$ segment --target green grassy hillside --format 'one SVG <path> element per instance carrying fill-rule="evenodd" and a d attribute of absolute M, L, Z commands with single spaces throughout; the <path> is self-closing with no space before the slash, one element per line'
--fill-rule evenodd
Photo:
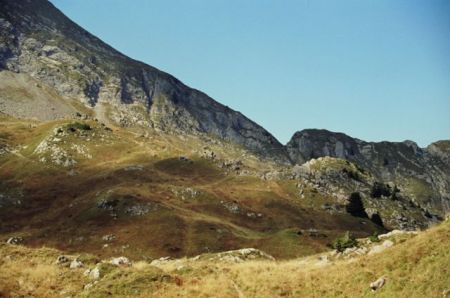
<path fill-rule="evenodd" d="M 275 164 L 261 160 L 239 147 L 225 142 L 201 137 L 173 135 L 107 126 L 95 120 L 70 119 L 41 123 L 2 116 L 0 123 L 0 138 L 4 151 L 0 156 L 0 179 L 1 209 L 0 238 L 5 240 L 13 236 L 23 236 L 26 245 L 36 247 L 44 245 L 70 252 L 89 252 L 103 258 L 120 254 L 136 260 L 167 256 L 180 257 L 247 247 L 259 248 L 279 258 L 290 258 L 323 251 L 336 236 L 349 229 L 359 236 L 366 236 L 381 228 L 366 220 L 345 213 L 330 214 L 315 205 L 335 201 L 331 196 L 307 189 L 302 200 L 295 185 L 299 182 L 291 178 L 268 180 L 260 178 L 267 172 L 283 170 Z M 104 235 L 113 235 L 115 240 L 105 241 Z"/>

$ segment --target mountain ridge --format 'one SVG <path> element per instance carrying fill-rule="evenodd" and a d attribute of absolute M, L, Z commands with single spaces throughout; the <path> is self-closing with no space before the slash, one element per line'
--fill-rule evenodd
<path fill-rule="evenodd" d="M 1 5 L 6 8 L 0 14 L 2 18 L 2 41 L 3 45 L 0 49 L 0 68 L 12 71 L 28 73 L 37 79 L 44 81 L 57 90 L 63 96 L 76 97 L 89 106 L 94 107 L 98 104 L 115 102 L 126 103 L 140 102 L 150 115 L 150 119 L 146 119 L 148 115 L 139 115 L 138 120 L 134 121 L 127 118 L 134 118 L 127 109 L 118 111 L 117 122 L 127 125 L 136 123 L 143 124 L 144 120 L 150 120 L 152 126 L 161 126 L 165 129 L 176 128 L 212 133 L 220 137 L 229 138 L 266 157 L 261 147 L 275 153 L 285 162 L 289 162 L 283 147 L 289 147 L 289 140 L 284 146 L 269 132 L 241 113 L 219 103 L 201 91 L 187 86 L 169 74 L 143 62 L 129 57 L 110 46 L 68 18 L 49 1 L 44 0 L 19 2 L 10 0 L 2 0 Z M 39 75 L 40 69 L 36 74 L 36 67 L 28 68 L 20 63 L 20 51 L 28 51 L 28 47 L 35 47 L 28 56 L 22 57 L 31 60 L 33 55 L 46 56 L 45 64 L 52 60 L 67 63 L 63 68 L 73 68 L 64 73 L 64 78 L 55 81 L 47 78 Z M 153 114 L 151 110 L 152 104 L 158 102 L 156 87 L 159 77 L 168 82 L 170 88 L 177 90 L 174 95 L 164 89 L 161 95 L 171 97 L 168 103 L 156 108 Z M 197 111 L 211 108 L 197 104 L 197 108 L 193 111 L 189 109 L 195 99 L 206 102 L 217 110 L 212 120 Z M 49 37 L 61 37 L 68 45 L 60 43 L 49 45 L 36 42 L 32 37 Z M 77 75 L 86 77 L 72 85 L 69 89 L 58 88 L 59 82 Z M 208 127 L 205 123 L 221 122 L 218 118 L 228 114 L 237 115 L 226 121 L 233 123 L 229 131 L 224 123 L 219 126 Z M 119 74 L 119 78 L 113 76 L 110 80 L 118 80 L 118 85 L 107 86 L 108 81 L 99 78 L 109 71 Z M 92 53 L 75 61 L 71 60 L 70 55 L 79 58 L 75 52 L 83 52 L 84 47 Z M 165 110 L 175 110 L 174 113 L 186 117 L 183 121 L 167 120 L 175 117 Z M 181 110 L 172 105 L 178 106 L 184 97 L 189 99 Z M 247 128 L 253 130 L 258 137 L 243 133 Z M 97 61 L 103 55 L 107 56 L 105 63 Z M 108 63 L 112 58 L 118 59 L 120 63 Z M 49 73 L 62 71 L 56 68 L 49 69 Z M 117 88 L 116 92 L 110 92 L 110 88 Z M 89 69 L 84 73 L 80 67 Z M 138 86 L 126 86 L 129 84 L 134 85 L 138 81 Z M 296 131 L 290 140 L 295 139 Z M 245 138 L 255 140 L 256 144 Z M 72 86 L 82 85 L 77 89 Z M 61 85 L 67 87 L 67 82 Z M 21 14 L 15 13 L 20 10 Z"/>
<path fill-rule="evenodd" d="M 243 115 L 219 103 L 200 91 L 188 87 L 172 76 L 153 67 L 125 56 L 89 33 L 68 19 L 55 7 L 49 2 L 44 0 L 19 2 L 6 0 L 0 2 L 4 9 L 0 12 L 2 32 L 1 40 L 4 45 L 0 50 L 0 65 L 4 69 L 16 72 L 24 72 L 54 88 L 61 96 L 79 99 L 88 106 L 94 107 L 98 104 L 107 104 L 112 106 L 110 119 L 124 126 L 137 125 L 165 130 L 180 130 L 184 132 L 211 134 L 224 139 L 233 141 L 267 158 L 273 158 L 289 163 L 282 145 L 270 133 Z M 264 153 L 270 151 L 270 156 Z"/>
<path fill-rule="evenodd" d="M 365 203 L 371 211 L 357 210 L 355 214 L 371 216 L 383 209 L 395 208 L 395 213 L 382 214 L 390 228 L 398 226 L 409 229 L 425 226 L 443 218 L 450 209 L 450 180 L 447 141 L 438 141 L 425 148 L 420 148 L 413 141 L 395 142 L 368 142 L 326 130 L 308 129 L 297 132 L 285 146 L 266 130 L 242 114 L 219 103 L 200 91 L 188 87 L 174 77 L 153 67 L 132 59 L 117 51 L 70 20 L 47 0 L 26 1 L 0 0 L 0 42 L 0 76 L 0 111 L 19 118 L 36 118 L 44 122 L 59 119 L 96 120 L 104 125 L 129 130 L 142 137 L 156 133 L 172 134 L 181 137 L 189 136 L 200 137 L 202 146 L 193 151 L 214 160 L 216 152 L 210 152 L 206 144 L 226 142 L 239 146 L 260 158 L 256 175 L 266 179 L 291 179 L 296 176 L 308 181 L 307 186 L 335 198 L 336 203 L 327 202 L 320 207 L 329 212 L 343 212 L 343 206 L 349 203 L 353 192 L 359 207 Z M 236 160 L 222 160 L 222 167 L 235 169 L 239 174 L 249 155 L 243 154 Z M 76 160 L 67 156 L 58 156 L 56 163 L 73 166 Z M 265 165 L 266 160 L 276 162 L 275 167 Z M 298 183 L 299 192 L 303 195 L 304 184 Z M 62 149 L 46 148 L 45 138 L 42 145 L 49 151 Z M 52 135 L 49 139 L 60 139 Z"/>

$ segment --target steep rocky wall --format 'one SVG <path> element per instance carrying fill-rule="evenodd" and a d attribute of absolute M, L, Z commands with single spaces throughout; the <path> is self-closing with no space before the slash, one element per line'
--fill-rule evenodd
<path fill-rule="evenodd" d="M 123 125 L 138 125 L 170 131 L 193 134 L 201 133 L 210 134 L 241 145 L 265 158 L 271 158 L 284 163 L 290 162 L 283 146 L 269 133 L 261 127 L 238 112 L 220 104 L 201 92 L 188 87 L 175 78 L 150 66 L 126 57 L 80 27 L 66 17 L 49 2 L 45 0 L 22 1 L 8 0 L 0 0 L 0 69 L 29 74 L 35 79 L 53 88 L 64 98 L 75 98 L 91 108 L 100 103 L 106 103 L 114 107 L 116 116 L 112 119 Z"/>

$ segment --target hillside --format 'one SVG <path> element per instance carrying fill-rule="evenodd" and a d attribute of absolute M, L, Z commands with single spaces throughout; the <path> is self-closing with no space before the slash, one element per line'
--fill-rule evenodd
<path fill-rule="evenodd" d="M 246 117 L 164 72 L 120 53 L 70 20 L 47 0 L 0 0 L 0 297 L 35 296 L 102 297 L 114 295 L 140 297 L 212 296 L 235 297 L 343 297 L 371 296 L 369 284 L 384 275 L 387 283 L 375 293 L 379 297 L 440 297 L 449 295 L 449 223 L 445 220 L 450 212 L 450 140 L 439 140 L 422 149 L 414 141 L 392 142 L 369 142 L 328 130 L 306 129 L 296 132 L 284 146 L 265 129 Z M 359 247 L 339 253 L 330 250 L 336 239 L 346 233 L 359 238 Z M 392 232 L 380 240 L 375 235 Z"/>
<path fill-rule="evenodd" d="M 0 134 L 3 148 L 0 157 L 0 199 L 1 233 L 4 240 L 13 236 L 22 236 L 28 246 L 47 245 L 70 251 L 85 251 L 108 257 L 120 253 L 137 259 L 161 257 L 167 255 L 180 257 L 252 246 L 282 258 L 299 256 L 323 250 L 335 236 L 349 229 L 361 237 L 385 229 L 365 219 L 344 212 L 331 213 L 320 208 L 321 204 L 332 204 L 335 199 L 329 194 L 317 192 L 312 186 L 304 190 L 304 200 L 298 194 L 298 178 L 267 178 L 271 172 L 277 173 L 284 169 L 275 163 L 261 163 L 258 157 L 235 145 L 217 140 L 154 133 L 143 135 L 121 128 L 112 129 L 94 120 L 70 119 L 47 122 L 25 121 L 3 116 L 0 122 Z M 102 240 L 104 235 L 114 235 L 114 241 Z"/>
<path fill-rule="evenodd" d="M 53 249 L 32 249 L 14 245 L 1 244 L 0 275 L 0 294 L 6 297 L 26 295 L 31 296 L 55 296 L 62 295 L 76 297 L 130 296 L 137 297 L 177 297 L 181 296 L 222 297 L 359 297 L 448 297 L 450 290 L 448 282 L 450 275 L 450 254 L 448 248 L 450 244 L 450 226 L 448 222 L 416 235 L 399 234 L 384 239 L 382 244 L 377 246 L 386 246 L 382 252 L 359 255 L 347 255 L 341 256 L 331 253 L 286 261 L 276 261 L 249 249 L 230 253 L 236 257 L 228 258 L 205 255 L 190 259 L 146 261 L 135 262 L 131 265 L 126 262 L 122 265 L 111 265 L 106 261 L 99 263 L 100 259 L 85 254 L 66 257 L 72 260 L 77 257 L 84 267 L 71 269 L 68 262 L 60 265 L 55 263 L 60 252 Z M 368 286 L 381 277 L 385 278 L 385 284 L 374 292 Z M 85 272 L 99 267 L 99 277 Z M 361 247 L 374 247 L 361 238 Z"/>

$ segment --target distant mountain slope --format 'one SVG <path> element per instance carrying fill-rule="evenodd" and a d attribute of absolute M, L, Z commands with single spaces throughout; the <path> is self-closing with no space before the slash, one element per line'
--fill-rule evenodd
<path fill-rule="evenodd" d="M 0 0 L 0 112 L 19 118 L 33 118 L 48 126 L 52 120 L 68 117 L 79 121 L 96 122 L 123 133 L 144 137 L 155 134 L 155 139 L 147 139 L 138 146 L 154 146 L 157 139 L 166 144 L 151 152 L 155 160 L 173 149 L 174 144 L 164 139 L 170 135 L 178 137 L 198 137 L 197 147 L 177 153 L 187 156 L 208 152 L 213 160 L 217 151 L 209 152 L 211 144 L 215 144 L 225 152 L 226 144 L 243 149 L 238 156 L 224 152 L 223 167 L 239 169 L 251 158 L 260 172 L 258 176 L 264 179 L 258 187 L 262 188 L 266 180 L 284 180 L 290 183 L 298 179 L 294 190 L 298 199 L 324 212 L 343 214 L 353 197 L 357 205 L 349 208 L 352 215 L 368 217 L 376 224 L 388 228 L 414 229 L 427 226 L 444 217 L 450 210 L 450 141 L 440 141 L 421 149 L 413 142 L 365 142 L 340 133 L 314 129 L 297 132 L 285 147 L 267 131 L 240 113 L 222 105 L 201 92 L 190 88 L 169 74 L 123 55 L 70 20 L 47 0 Z M 0 140 L 1 147 L 9 141 L 5 136 L 21 133 L 7 130 Z M 71 157 L 57 162 L 61 165 L 76 168 Z M 24 151 L 36 144 L 20 139 Z M 5 152 L 9 152 L 16 158 L 21 149 L 7 149 L 0 147 Z M 75 139 L 71 139 L 66 143 L 75 146 L 69 150 L 78 155 Z M 116 151 L 122 155 L 132 150 L 125 146 Z M 326 202 L 317 198 L 317 192 L 328 197 Z M 270 166 L 267 159 L 275 160 L 276 170 Z M 258 195 L 250 199 L 257 201 L 261 199 Z M 10 174 L 11 168 L 5 167 L 5 172 Z M 292 163 L 304 165 L 292 168 Z M 50 162 L 48 157 L 38 161 Z M 312 161 L 324 156 L 331 157 Z M 150 156 L 144 155 L 147 162 Z M 71 119 L 65 119 L 68 125 Z"/>
<path fill-rule="evenodd" d="M 443 216 L 450 211 L 450 158 L 449 149 L 450 141 L 439 141 L 424 149 L 419 147 L 413 141 L 395 142 L 368 142 L 353 138 L 341 133 L 337 133 L 325 130 L 313 129 L 307 129 L 295 133 L 287 145 L 287 149 L 292 160 L 297 163 L 301 164 L 313 158 L 328 156 L 347 160 L 356 164 L 373 175 L 379 182 L 392 183 L 401 188 L 409 194 L 413 203 L 433 214 Z"/>
<path fill-rule="evenodd" d="M 49 2 L 45 0 L 22 1 L 10 0 L 0 0 L 0 69 L 27 74 L 46 85 L 53 87 L 63 98 L 74 98 L 97 110 L 106 111 L 107 117 L 124 126 L 136 125 L 164 130 L 192 134 L 202 133 L 209 134 L 240 144 L 248 149 L 265 157 L 269 157 L 285 163 L 290 162 L 282 145 L 267 131 L 240 113 L 220 104 L 201 92 L 188 87 L 170 75 L 138 61 L 131 59 L 112 48 L 70 20 Z M 105 115 L 96 115 L 100 118 Z"/>

